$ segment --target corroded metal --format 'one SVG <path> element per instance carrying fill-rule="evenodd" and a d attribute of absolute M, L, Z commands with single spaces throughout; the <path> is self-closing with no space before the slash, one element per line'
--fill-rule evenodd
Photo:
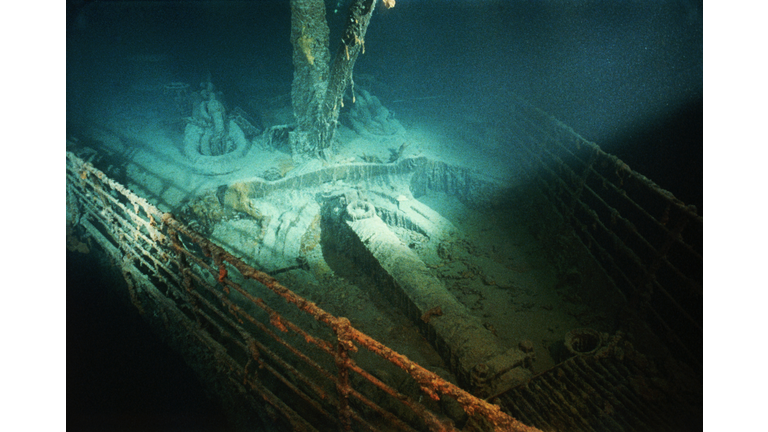
<path fill-rule="evenodd" d="M 280 284 L 274 277 L 251 267 L 218 245 L 180 223 L 169 213 L 164 213 L 73 154 L 67 153 L 67 183 L 86 210 L 83 217 L 105 248 L 122 257 L 121 266 L 146 288 L 136 298 L 173 309 L 167 314 L 185 323 L 184 327 L 203 345 L 208 346 L 217 362 L 229 370 L 231 384 L 257 393 L 262 401 L 280 413 L 293 430 L 315 430 L 302 411 L 291 408 L 296 400 L 284 401 L 265 385 L 261 375 L 268 373 L 302 401 L 303 406 L 329 420 L 333 419 L 342 430 L 377 430 L 354 406 L 361 403 L 376 413 L 378 421 L 384 420 L 398 430 L 414 430 L 397 412 L 389 412 L 353 386 L 350 372 L 369 382 L 416 415 L 432 431 L 454 431 L 452 422 L 376 378 L 354 361 L 349 354 L 362 349 L 370 351 L 408 373 L 428 397 L 437 400 L 444 396 L 455 398 L 468 414 L 498 431 L 538 431 L 505 414 L 500 408 L 474 396 L 354 328 L 346 318 L 334 316 Z M 336 340 L 326 340 L 314 334 L 252 292 L 249 281 L 254 281 L 284 299 L 281 311 L 292 305 L 294 312 L 308 315 L 331 330 Z M 325 360 L 311 356 L 298 346 L 298 342 L 316 347 L 318 355 L 326 356 Z M 268 345 L 268 341 L 284 350 L 290 361 Z M 328 361 L 335 366 L 335 372 L 327 368 Z M 154 287 L 152 278 L 163 285 Z M 253 315 L 260 310 L 263 316 Z"/>
<path fill-rule="evenodd" d="M 639 310 L 661 340 L 669 341 L 668 346 L 677 356 L 700 366 L 702 361 L 701 340 L 702 325 L 701 308 L 703 303 L 702 288 L 703 277 L 702 218 L 695 207 L 687 205 L 649 179 L 634 171 L 624 162 L 581 137 L 569 128 L 545 113 L 521 102 L 519 113 L 510 122 L 518 128 L 523 148 L 528 154 L 532 182 L 571 226 L 588 251 L 614 283 L 618 291 L 629 303 L 633 310 Z"/>

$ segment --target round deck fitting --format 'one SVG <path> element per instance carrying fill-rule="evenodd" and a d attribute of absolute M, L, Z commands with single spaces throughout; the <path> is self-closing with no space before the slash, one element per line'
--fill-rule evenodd
<path fill-rule="evenodd" d="M 348 216 L 354 221 L 375 217 L 376 213 L 375 208 L 371 202 L 365 201 L 356 200 L 349 203 L 346 208 Z"/>
<path fill-rule="evenodd" d="M 250 150 L 251 142 L 246 139 L 242 130 L 234 121 L 230 119 L 227 136 L 231 141 L 230 145 L 226 152 L 220 155 L 212 155 L 204 154 L 201 150 L 203 143 L 208 143 L 212 138 L 213 130 L 209 127 L 205 127 L 192 123 L 187 124 L 184 137 L 184 154 L 187 160 L 192 163 L 194 168 L 201 173 L 211 175 L 228 174 L 241 168 L 246 161 L 245 157 Z"/>
<path fill-rule="evenodd" d="M 580 328 L 569 331 L 565 336 L 565 345 L 568 351 L 576 355 L 588 355 L 594 353 L 601 345 L 601 336 L 597 331 L 587 328 Z"/>

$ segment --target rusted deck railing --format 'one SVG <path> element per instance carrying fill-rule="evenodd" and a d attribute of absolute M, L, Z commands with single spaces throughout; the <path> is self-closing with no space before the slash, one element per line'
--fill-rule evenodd
<path fill-rule="evenodd" d="M 407 395 L 376 377 L 362 364 L 371 365 L 369 352 L 405 373 L 429 400 L 455 399 L 475 423 L 497 431 L 538 431 L 503 413 L 499 407 L 477 398 L 354 328 L 346 318 L 334 316 L 280 284 L 276 279 L 249 266 L 220 246 L 198 234 L 68 151 L 67 156 L 67 202 L 71 223 L 81 225 L 121 266 L 133 302 L 141 312 L 150 306 L 168 322 L 164 309 L 182 319 L 196 341 L 210 350 L 217 364 L 209 367 L 227 370 L 229 379 L 239 387 L 255 394 L 293 430 L 415 430 L 448 431 L 457 430 L 448 418 L 430 409 L 415 394 Z"/>
<path fill-rule="evenodd" d="M 521 102 L 519 114 L 512 119 L 524 148 L 528 151 L 534 182 L 574 230 L 582 242 L 631 305 L 678 357 L 700 367 L 702 362 L 703 252 L 703 220 L 695 208 L 685 204 L 647 178 L 632 170 L 623 162 L 577 134 L 565 125 L 539 110 Z"/>

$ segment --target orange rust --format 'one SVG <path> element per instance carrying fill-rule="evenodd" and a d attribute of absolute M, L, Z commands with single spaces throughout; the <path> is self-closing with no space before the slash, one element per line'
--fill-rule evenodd
<path fill-rule="evenodd" d="M 358 350 L 353 341 L 351 332 L 356 331 L 351 325 L 350 321 L 344 317 L 340 317 L 336 326 L 334 326 L 334 330 L 337 336 L 340 347 L 347 351 L 357 352 Z"/>
<path fill-rule="evenodd" d="M 438 398 L 442 394 L 454 397 L 469 415 L 479 414 L 490 421 L 498 431 L 506 430 L 520 432 L 531 432 L 540 430 L 525 425 L 502 411 L 496 406 L 475 397 L 458 387 L 446 381 L 400 354 L 352 327 L 347 319 L 336 317 L 284 287 L 272 276 L 252 268 L 220 247 L 187 228 L 171 217 L 166 219 L 164 214 L 164 220 L 169 228 L 177 230 L 201 246 L 210 250 L 213 256 L 229 263 L 243 276 L 257 281 L 295 306 L 335 330 L 339 339 L 337 346 L 337 364 L 343 370 L 356 368 L 345 353 L 349 350 L 357 350 L 356 343 L 385 359 L 409 373 L 430 398 Z M 292 331 L 297 331 L 291 323 L 286 321 L 276 312 L 270 312 L 270 323 L 281 331 L 287 332 L 289 325 Z M 336 381 L 342 399 L 352 391 L 343 384 L 344 379 L 340 376 L 342 382 Z M 340 406 L 342 429 L 347 425 L 349 411 Z M 264 303 L 246 291 L 237 290 L 253 303 Z M 306 338 L 312 339 L 307 333 L 299 332 Z M 432 313 L 430 317 L 438 314 Z"/>
<path fill-rule="evenodd" d="M 432 316 L 442 316 L 443 314 L 442 310 L 440 306 L 437 306 L 432 308 L 427 311 L 421 316 L 421 320 L 426 323 L 428 323 Z"/>
<path fill-rule="evenodd" d="M 362 376 L 381 390 L 393 397 L 397 399 L 423 418 L 427 423 L 431 431 L 448 430 L 455 430 L 453 429 L 441 429 L 433 425 L 441 423 L 438 420 L 434 419 L 432 414 L 422 405 L 409 397 L 400 393 L 382 382 L 377 378 L 355 364 L 354 361 L 350 361 L 350 369 Z M 410 430 L 400 419 L 369 400 L 352 388 L 350 393 L 362 402 L 401 430 Z"/>
<path fill-rule="evenodd" d="M 456 399 L 468 415 L 481 414 L 490 421 L 497 426 L 497 430 L 504 430 L 524 432 L 530 432 L 539 431 L 539 429 L 527 426 L 501 411 L 499 407 L 477 398 L 458 387 L 442 379 L 437 375 L 377 341 L 351 327 L 349 333 L 355 341 L 409 373 L 424 391 L 430 396 L 438 393 L 448 395 Z"/>
<path fill-rule="evenodd" d="M 284 320 L 283 323 L 288 329 L 302 336 L 307 343 L 310 343 L 316 346 L 328 354 L 333 354 L 333 345 L 327 341 L 322 339 L 318 339 L 307 333 L 290 321 Z M 263 300 L 259 298 L 260 299 L 255 299 L 254 303 L 270 315 L 276 312 L 265 304 Z M 244 292 L 238 291 L 242 293 Z"/>
<path fill-rule="evenodd" d="M 337 336 L 337 345 L 334 359 L 338 369 L 338 372 L 336 385 L 339 398 L 337 402 L 338 412 L 338 417 L 342 430 L 347 431 L 351 430 L 351 411 L 348 400 L 349 396 L 352 391 L 349 380 L 349 369 L 352 362 L 349 356 L 350 349 L 358 350 L 349 338 L 350 334 L 351 324 L 347 318 L 340 317 L 336 326 L 333 329 Z"/>
<path fill-rule="evenodd" d="M 270 323 L 279 330 L 283 332 L 287 332 L 288 330 L 285 326 L 282 321 L 282 318 L 276 313 L 274 313 L 270 315 Z"/>
<path fill-rule="evenodd" d="M 217 281 L 222 284 L 224 283 L 224 278 L 226 278 L 228 273 L 227 269 L 226 268 L 222 263 L 219 267 L 219 271 Z M 228 289 L 225 284 L 225 290 L 228 291 Z"/>

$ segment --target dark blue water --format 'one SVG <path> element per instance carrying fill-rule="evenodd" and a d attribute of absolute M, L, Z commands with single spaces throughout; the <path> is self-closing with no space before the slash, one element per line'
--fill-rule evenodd
<path fill-rule="evenodd" d="M 88 255 L 67 251 L 67 431 L 231 431 L 217 402 L 208 398 L 196 376 L 179 355 L 160 340 L 131 304 L 122 282 L 112 278 L 92 252 Z"/>
<path fill-rule="evenodd" d="M 490 117 L 500 115 L 509 95 L 519 95 L 560 120 L 688 203 L 702 206 L 703 29 L 701 0 L 618 1 L 606 0 L 447 0 L 439 1 L 399 0 L 394 8 L 376 10 L 365 38 L 366 53 L 357 60 L 354 74 L 371 76 L 383 83 L 375 90 L 386 107 L 393 100 L 438 97 L 448 106 L 486 107 Z M 166 55 L 162 79 L 185 82 L 195 87 L 209 76 L 231 105 L 255 109 L 254 100 L 288 94 L 293 76 L 289 0 L 262 0 L 250 2 L 70 2 L 67 32 L 67 92 L 68 132 L 77 133 L 71 123 L 86 112 L 96 110 L 96 118 L 103 118 L 105 104 L 126 108 L 125 89 L 152 75 L 143 70 L 134 70 L 126 59 L 139 55 Z M 330 52 L 335 55 L 348 1 L 327 0 L 326 5 L 331 34 Z M 339 14 L 332 13 L 338 2 L 342 4 Z"/>

